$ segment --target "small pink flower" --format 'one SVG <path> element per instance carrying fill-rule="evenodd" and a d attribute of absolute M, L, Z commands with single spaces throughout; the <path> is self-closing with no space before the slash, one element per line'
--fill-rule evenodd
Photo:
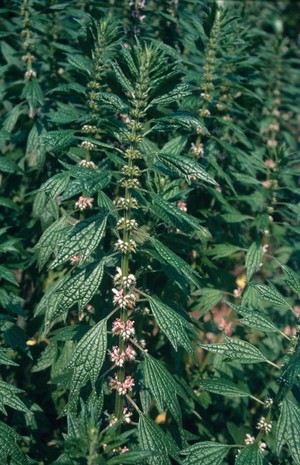
<path fill-rule="evenodd" d="M 133 346 L 128 345 L 125 351 L 126 359 L 126 360 L 130 361 L 134 361 L 137 355 L 136 351 L 131 347 Z"/>
<path fill-rule="evenodd" d="M 262 182 L 262 186 L 266 188 L 267 189 L 269 189 L 272 185 L 272 184 L 271 180 L 266 180 Z"/>
<path fill-rule="evenodd" d="M 134 294 L 132 293 L 124 295 L 124 289 L 118 290 L 114 288 L 112 290 L 113 294 L 114 292 L 113 303 L 117 305 L 118 305 L 122 308 L 126 308 L 127 307 L 132 308 L 134 307 L 136 302 L 136 298 Z"/>
<path fill-rule="evenodd" d="M 123 420 L 127 423 L 131 423 L 131 416 L 133 415 L 132 412 L 131 413 L 127 407 L 126 406 L 123 410 Z"/>
<path fill-rule="evenodd" d="M 123 454 L 127 452 L 128 451 L 130 450 L 127 448 L 129 447 L 125 446 L 121 449 L 121 453 Z"/>
<path fill-rule="evenodd" d="M 245 443 L 247 445 L 254 444 L 255 440 L 255 437 L 250 435 L 251 434 L 246 434 Z"/>
<path fill-rule="evenodd" d="M 129 338 L 134 336 L 135 334 L 134 321 L 130 320 L 125 321 L 127 322 L 122 321 L 119 317 L 113 323 L 112 333 L 115 335 L 120 335 L 124 339 L 129 339 Z"/>
<path fill-rule="evenodd" d="M 178 201 L 177 203 L 177 207 L 181 210 L 185 212 L 187 212 L 187 206 L 186 202 L 182 201 Z"/>
<path fill-rule="evenodd" d="M 268 139 L 267 142 L 267 146 L 270 148 L 276 148 L 278 145 L 278 141 L 277 141 L 273 139 Z"/>
<path fill-rule="evenodd" d="M 77 202 L 75 203 L 75 207 L 76 207 L 81 211 L 82 211 L 88 208 L 92 208 L 93 204 L 94 198 L 88 197 L 80 196 Z"/>
<path fill-rule="evenodd" d="M 240 297 L 242 294 L 243 290 L 244 289 L 240 287 L 235 289 L 234 290 L 233 292 L 235 297 Z"/>
<path fill-rule="evenodd" d="M 80 257 L 77 255 L 73 257 L 70 259 L 71 264 L 74 265 L 76 263 L 80 262 Z"/>
<path fill-rule="evenodd" d="M 264 161 L 265 166 L 270 169 L 272 169 L 276 168 L 276 164 L 275 161 L 272 160 L 272 159 L 268 159 Z"/>
<path fill-rule="evenodd" d="M 297 332 L 296 329 L 297 328 L 293 328 L 289 325 L 287 325 L 283 330 L 284 334 L 286 334 L 288 336 L 295 336 Z"/>

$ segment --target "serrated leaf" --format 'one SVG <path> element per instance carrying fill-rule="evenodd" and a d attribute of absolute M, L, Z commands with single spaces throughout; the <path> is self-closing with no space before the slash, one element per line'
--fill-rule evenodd
<path fill-rule="evenodd" d="M 35 248 L 38 252 L 38 264 L 40 269 L 45 265 L 52 253 L 56 251 L 69 230 L 71 226 L 68 223 L 68 217 L 64 216 L 58 220 L 48 227 L 43 234 L 38 242 L 35 246 Z"/>
<path fill-rule="evenodd" d="M 127 104 L 118 96 L 116 94 L 105 92 L 99 92 L 99 100 L 100 100 L 106 104 L 107 104 L 113 109 L 119 113 L 127 112 L 128 108 Z"/>
<path fill-rule="evenodd" d="M 184 149 L 186 145 L 187 141 L 187 137 L 183 136 L 177 136 L 179 137 L 172 138 L 165 144 L 161 150 L 162 153 L 171 153 L 174 155 L 179 155 Z"/>
<path fill-rule="evenodd" d="M 106 229 L 107 217 L 101 214 L 89 218 L 78 223 L 70 230 L 68 232 L 63 241 L 59 245 L 59 249 L 57 253 L 57 257 L 51 265 L 51 268 L 54 268 L 76 256 L 79 256 L 80 260 L 80 264 L 87 260 L 90 255 L 98 245 L 103 237 Z"/>
<path fill-rule="evenodd" d="M 60 92 L 69 94 L 73 92 L 76 92 L 81 94 L 85 94 L 86 92 L 86 88 L 83 86 L 75 82 L 71 82 L 73 83 L 62 84 L 54 88 L 47 92 L 47 95 L 50 95 L 56 92 Z"/>
<path fill-rule="evenodd" d="M 112 66 L 116 79 L 121 86 L 125 92 L 129 92 L 132 94 L 134 93 L 134 89 L 130 81 L 125 75 L 121 68 L 120 67 L 117 62 L 113 62 L 112 65 Z"/>
<path fill-rule="evenodd" d="M 252 281 L 251 286 L 256 290 L 257 290 L 263 299 L 279 307 L 284 308 L 290 308 L 290 306 L 286 301 L 281 294 L 276 288 L 275 286 L 270 283 L 269 282 L 269 286 L 253 282 Z"/>
<path fill-rule="evenodd" d="M 280 332 L 276 326 L 271 319 L 262 313 L 250 307 L 245 307 L 237 305 L 227 302 L 230 307 L 234 309 L 238 313 L 244 317 L 239 321 L 247 326 L 266 332 Z"/>
<path fill-rule="evenodd" d="M 11 173 L 16 173 L 21 172 L 20 168 L 18 166 L 15 161 L 3 156 L 1 156 L 0 159 L 0 172 Z"/>
<path fill-rule="evenodd" d="M 32 374 L 43 370 L 53 365 L 53 364 L 57 357 L 58 353 L 57 344 L 51 342 L 51 343 L 47 345 L 43 351 L 35 364 L 31 370 Z"/>
<path fill-rule="evenodd" d="M 208 312 L 208 311 L 219 303 L 223 297 L 224 291 L 216 289 L 208 288 L 202 288 L 200 292 L 201 296 L 199 297 L 197 307 L 202 309 L 201 310 L 201 315 L 203 315 Z"/>
<path fill-rule="evenodd" d="M 102 280 L 104 269 L 104 262 L 100 261 L 99 263 L 93 263 L 82 269 L 77 271 L 59 287 L 56 293 L 59 300 L 55 301 L 55 306 L 47 309 L 46 316 L 46 320 L 55 320 L 69 310 L 74 304 L 78 303 L 79 311 L 82 311 L 89 302 L 98 289 Z"/>
<path fill-rule="evenodd" d="M 251 444 L 251 445 L 244 447 L 240 453 L 239 453 L 235 462 L 235 465 L 263 465 L 262 457 L 259 449 L 258 444 Z"/>
<path fill-rule="evenodd" d="M 13 272 L 6 267 L 1 265 L 0 266 L 0 282 L 2 279 L 13 284 L 17 286 L 19 286 L 19 285 Z"/>
<path fill-rule="evenodd" d="M 252 216 L 239 214 L 240 213 L 227 213 L 229 214 L 224 214 L 220 215 L 223 220 L 228 223 L 235 223 L 242 222 L 249 219 L 254 219 Z"/>
<path fill-rule="evenodd" d="M 204 379 L 199 382 L 200 387 L 209 392 L 230 397 L 246 397 L 251 396 L 251 393 L 241 388 L 232 382 L 226 379 L 214 378 L 210 379 Z"/>
<path fill-rule="evenodd" d="M 156 402 L 157 402 L 158 411 L 163 412 L 165 407 L 169 407 L 171 413 L 178 424 L 181 425 L 182 421 L 182 417 L 179 403 L 176 395 L 186 399 L 186 394 L 182 387 L 176 382 L 172 376 L 164 366 L 163 364 L 149 355 L 145 355 L 145 359 L 143 365 L 145 387 L 151 391 Z"/>
<path fill-rule="evenodd" d="M 208 255 L 212 255 L 214 260 L 217 259 L 226 257 L 231 255 L 241 250 L 241 247 L 226 243 L 224 244 L 218 244 L 214 245 L 212 249 L 208 251 Z"/>
<path fill-rule="evenodd" d="M 155 457 L 151 457 L 146 460 L 149 465 L 172 465 L 168 455 L 177 456 L 177 451 L 174 444 L 168 436 L 164 434 L 160 427 L 154 423 L 155 422 L 143 414 L 140 414 L 138 426 L 138 434 L 139 442 L 142 448 L 148 450 L 153 451 L 156 455 Z"/>
<path fill-rule="evenodd" d="M 133 451 L 131 451 L 123 453 L 118 456 L 110 458 L 107 463 L 108 465 L 112 465 L 133 464 L 135 465 L 140 463 L 145 460 L 151 457 L 157 456 L 157 452 L 151 451 L 147 451 L 140 449 L 136 449 Z"/>
<path fill-rule="evenodd" d="M 165 131 L 169 129 L 183 128 L 189 131 L 193 131 L 195 133 L 199 133 L 209 135 L 207 128 L 203 124 L 194 114 L 187 112 L 181 112 L 176 112 L 170 115 L 160 118 L 156 124 L 151 128 L 151 132 L 160 131 Z"/>
<path fill-rule="evenodd" d="M 178 344 L 183 346 L 187 352 L 188 352 L 192 355 L 194 354 L 194 350 L 189 333 L 189 332 L 193 332 L 193 328 L 187 320 L 182 317 L 174 310 L 170 307 L 165 304 L 157 298 L 148 296 L 147 298 L 157 323 L 160 328 L 165 334 L 169 340 L 176 351 L 178 350 Z"/>
<path fill-rule="evenodd" d="M 69 64 L 79 71 L 81 71 L 85 73 L 86 74 L 91 75 L 91 70 L 90 72 L 91 66 L 91 62 L 82 55 L 72 53 L 74 54 L 70 54 L 67 56 L 67 60 Z"/>
<path fill-rule="evenodd" d="M 29 465 L 30 462 L 28 458 L 22 451 L 16 442 L 22 439 L 16 431 L 4 423 L 0 421 L 0 458 L 3 464 L 7 464 L 10 463 L 14 465 Z"/>
<path fill-rule="evenodd" d="M 183 177 L 187 182 L 191 183 L 191 177 L 194 177 L 199 180 L 204 181 L 210 184 L 218 186 L 218 184 L 202 167 L 199 163 L 187 157 L 176 155 L 178 156 L 159 152 L 156 156 L 160 162 L 169 170 L 179 176 Z"/>
<path fill-rule="evenodd" d="M 33 79 L 26 82 L 23 89 L 21 94 L 21 98 L 26 98 L 28 102 L 31 111 L 35 111 L 38 107 L 42 105 L 44 97 L 43 94 L 42 89 L 40 85 L 36 79 Z"/>
<path fill-rule="evenodd" d="M 209 231 L 200 224 L 200 221 L 195 218 L 172 204 L 153 192 L 150 194 L 153 201 L 153 205 L 150 205 L 151 210 L 160 218 L 165 222 L 170 225 L 187 233 L 197 233 L 202 241 L 207 241 L 211 236 Z"/>
<path fill-rule="evenodd" d="M 220 465 L 223 461 L 224 457 L 226 456 L 230 449 L 230 447 L 219 443 L 206 441 L 207 442 L 198 443 L 191 446 L 181 452 L 183 454 L 187 456 L 183 462 L 183 465 Z"/>
<path fill-rule="evenodd" d="M 23 393 L 24 391 L 14 386 L 3 381 L 0 381 L 0 411 L 6 415 L 7 415 L 6 408 L 5 410 L 4 404 L 16 410 L 24 412 L 30 412 L 30 411 L 23 402 L 19 399 L 18 394 Z"/>
<path fill-rule="evenodd" d="M 200 278 L 194 270 L 180 257 L 159 241 L 151 237 L 150 238 L 150 242 L 154 247 L 159 256 L 160 260 L 167 265 L 171 266 L 176 271 L 183 275 L 188 282 L 192 282 L 196 287 L 200 287 L 199 282 L 199 278 Z"/>
<path fill-rule="evenodd" d="M 65 130 L 49 131 L 42 136 L 42 144 L 47 145 L 45 146 L 49 145 L 53 151 L 58 150 L 62 150 L 68 148 L 74 140 L 74 135 L 75 131 L 73 130 L 69 130 Z"/>
<path fill-rule="evenodd" d="M 258 269 L 262 259 L 263 253 L 263 251 L 260 242 L 256 241 L 250 247 L 247 252 L 245 262 L 246 267 L 247 271 L 247 276 L 248 282 L 252 276 Z"/>
<path fill-rule="evenodd" d="M 69 182 L 70 177 L 68 172 L 62 172 L 53 176 L 49 179 L 40 187 L 39 191 L 41 192 L 45 192 L 49 198 L 54 198 L 56 197 L 65 190 Z"/>
<path fill-rule="evenodd" d="M 81 387 L 82 387 L 90 380 L 94 388 L 98 378 L 106 356 L 107 348 L 107 320 L 105 319 L 99 322 L 86 333 L 77 345 L 72 356 L 71 360 L 66 369 L 67 370 L 72 369 L 73 371 L 70 389 L 70 398 L 71 404 L 77 401 Z"/>
<path fill-rule="evenodd" d="M 300 296 L 300 284 L 298 280 L 298 278 L 294 271 L 292 269 L 285 265 L 281 265 L 281 267 L 285 272 L 288 276 L 289 280 L 285 280 L 285 282 L 290 288 L 293 291 L 299 296 Z"/>
<path fill-rule="evenodd" d="M 9 112 L 7 115 L 3 124 L 3 130 L 9 133 L 11 133 L 13 130 L 17 122 L 20 115 L 24 113 L 25 109 L 22 106 L 22 104 L 20 104 L 13 106 L 13 107 Z"/>
<path fill-rule="evenodd" d="M 207 344 L 199 344 L 200 347 L 209 351 L 216 353 L 225 357 L 239 362 L 240 363 L 254 363 L 263 362 L 267 360 L 266 358 L 256 347 L 249 343 L 242 340 L 230 338 L 226 336 L 224 337 L 225 343 Z"/>
<path fill-rule="evenodd" d="M 300 440 L 299 442 L 300 434 L 300 410 L 298 406 L 292 402 L 287 399 L 285 399 L 282 403 L 280 414 L 277 425 L 276 436 L 276 444 L 277 454 L 279 455 L 282 447 L 286 443 L 293 458 L 297 465 L 300 465 Z"/>
<path fill-rule="evenodd" d="M 17 363 L 13 361 L 8 357 L 7 356 L 5 351 L 1 348 L 0 349 L 0 364 L 5 365 L 15 366 L 19 366 L 18 363 Z"/>
<path fill-rule="evenodd" d="M 177 102 L 178 101 L 184 97 L 189 95 L 193 92 L 189 84 L 181 83 L 176 86 L 173 90 L 167 93 L 162 95 L 155 98 L 151 101 L 151 106 L 156 105 L 166 105 L 175 101 Z"/>

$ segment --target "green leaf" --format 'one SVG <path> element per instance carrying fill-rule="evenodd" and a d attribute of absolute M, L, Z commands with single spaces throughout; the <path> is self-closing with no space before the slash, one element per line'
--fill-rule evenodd
<path fill-rule="evenodd" d="M 63 192 L 66 188 L 69 182 L 70 177 L 68 172 L 62 172 L 53 176 L 49 179 L 40 187 L 39 191 L 41 192 L 45 192 L 49 197 L 54 198 L 56 197 Z"/>
<path fill-rule="evenodd" d="M 199 277 L 197 273 L 180 257 L 156 239 L 150 237 L 149 239 L 151 243 L 154 247 L 159 256 L 160 261 L 165 264 L 171 266 L 176 271 L 183 275 L 188 282 L 192 282 L 196 287 L 200 287 L 199 282 Z"/>
<path fill-rule="evenodd" d="M 120 67 L 117 63 L 118 62 L 114 62 L 113 61 L 112 66 L 116 79 L 121 86 L 125 92 L 129 92 L 132 94 L 134 93 L 134 89 L 131 83 L 127 77 L 125 75 Z"/>
<path fill-rule="evenodd" d="M 255 363 L 262 362 L 267 360 L 266 358 L 256 347 L 249 343 L 242 340 L 230 338 L 226 336 L 224 337 L 225 343 L 207 344 L 199 344 L 200 347 L 209 351 L 216 353 L 225 357 L 236 361 L 240 363 Z"/>
<path fill-rule="evenodd" d="M 0 457 L 1 463 L 5 464 L 9 463 L 13 465 L 28 465 L 31 463 L 26 455 L 22 451 L 16 442 L 22 439 L 13 429 L 4 423 L 0 421 Z"/>
<path fill-rule="evenodd" d="M 258 444 L 252 444 L 243 448 L 241 452 L 239 453 L 235 462 L 235 465 L 263 465 L 263 462 L 261 454 L 259 448 Z"/>
<path fill-rule="evenodd" d="M 145 355 L 145 359 L 143 365 L 145 387 L 151 391 L 156 402 L 157 402 L 158 411 L 163 412 L 165 407 L 169 407 L 171 413 L 178 424 L 181 425 L 182 421 L 182 417 L 177 395 L 183 398 L 186 398 L 186 394 L 182 387 L 176 382 L 172 376 L 164 366 L 163 364 L 149 355 Z"/>
<path fill-rule="evenodd" d="M 18 363 L 17 363 L 13 361 L 8 357 L 7 357 L 5 352 L 1 347 L 0 349 L 0 364 L 5 365 L 15 366 L 19 366 Z"/>
<path fill-rule="evenodd" d="M 57 344 L 51 342 L 51 343 L 47 345 L 43 351 L 35 364 L 31 370 L 33 373 L 41 371 L 51 366 L 57 358 L 58 352 Z"/>
<path fill-rule="evenodd" d="M 199 382 L 201 388 L 209 392 L 210 392 L 228 397 L 246 397 L 251 396 L 251 393 L 241 388 L 232 382 L 226 379 L 213 378 L 211 379 L 204 379 Z"/>
<path fill-rule="evenodd" d="M 103 237 L 106 229 L 107 217 L 100 214 L 82 221 L 74 226 L 71 230 L 69 230 L 64 240 L 59 244 L 59 248 L 56 259 L 55 259 L 50 268 L 54 268 L 76 256 L 79 256 L 80 260 L 79 264 L 81 264 L 88 259 L 88 258 L 98 245 Z"/>
<path fill-rule="evenodd" d="M 282 448 L 284 444 L 287 444 L 290 452 L 296 464 L 299 465 L 300 463 L 300 440 L 299 442 L 300 434 L 300 410 L 298 406 L 292 402 L 287 399 L 285 399 L 282 403 L 280 414 L 277 425 L 276 436 L 276 444 L 277 454 L 279 455 Z"/>
<path fill-rule="evenodd" d="M 183 454 L 187 456 L 184 461 L 182 465 L 221 465 L 225 456 L 226 456 L 230 449 L 230 447 L 219 443 L 206 441 L 207 442 L 198 443 L 191 446 L 181 452 Z"/>
<path fill-rule="evenodd" d="M 247 278 L 249 282 L 252 276 L 258 269 L 262 259 L 263 253 L 261 245 L 259 241 L 255 241 L 250 247 L 247 252 L 246 257 L 245 263 L 247 271 Z"/>
<path fill-rule="evenodd" d="M 185 149 L 187 142 L 187 138 L 184 136 L 177 136 L 179 137 L 172 138 L 165 144 L 161 150 L 162 153 L 171 153 L 174 155 L 180 155 L 181 152 Z"/>
<path fill-rule="evenodd" d="M 13 106 L 12 110 L 10 110 L 4 122 L 3 127 L 4 131 L 11 133 L 13 130 L 19 118 L 19 116 L 25 112 L 25 110 L 21 103 L 17 105 Z"/>
<path fill-rule="evenodd" d="M 0 282 L 2 279 L 13 284 L 17 286 L 19 286 L 18 282 L 17 281 L 13 272 L 6 267 L 1 265 L 0 266 Z"/>
<path fill-rule="evenodd" d="M 76 54 L 73 53 L 72 55 L 68 55 L 67 58 L 68 63 L 73 66 L 76 70 L 81 71 L 82 71 L 86 74 L 91 75 L 91 62 L 82 55 Z"/>
<path fill-rule="evenodd" d="M 20 173 L 21 171 L 15 161 L 3 156 L 1 156 L 0 159 L 0 172 L 11 173 Z"/>
<path fill-rule="evenodd" d="M 76 92 L 80 94 L 85 94 L 86 92 L 86 88 L 83 86 L 75 82 L 70 82 L 72 83 L 62 84 L 54 88 L 47 92 L 47 95 L 51 95 L 53 93 L 58 92 L 70 94 L 73 92 Z"/>
<path fill-rule="evenodd" d="M 218 186 L 218 184 L 202 167 L 199 163 L 187 157 L 182 156 L 163 153 L 159 152 L 156 156 L 160 162 L 169 170 L 179 176 L 185 178 L 188 183 L 192 182 L 191 181 L 191 177 L 194 177 L 198 180 L 204 181 L 210 184 Z"/>
<path fill-rule="evenodd" d="M 289 279 L 284 282 L 289 286 L 291 290 L 297 294 L 299 297 L 300 295 L 300 284 L 298 280 L 298 278 L 294 271 L 287 266 L 285 265 L 281 265 L 281 267 L 285 272 L 288 276 Z"/>
<path fill-rule="evenodd" d="M 67 129 L 65 130 L 49 131 L 42 136 L 42 143 L 47 146 L 50 146 L 52 151 L 58 150 L 62 150 L 68 148 L 74 140 L 74 135 L 75 131 Z"/>
<path fill-rule="evenodd" d="M 37 308 L 35 314 L 39 314 L 45 311 L 46 313 L 45 317 L 46 325 L 47 326 L 51 324 L 56 320 L 67 312 L 71 307 L 77 303 L 79 310 L 83 310 L 85 306 L 89 303 L 91 299 L 98 289 L 102 280 L 104 269 L 104 259 L 98 263 L 91 264 L 80 270 L 75 270 L 71 277 L 57 282 L 44 296 Z"/>
<path fill-rule="evenodd" d="M 31 111 L 35 110 L 42 105 L 44 97 L 43 94 L 42 90 L 40 85 L 36 79 L 33 79 L 26 82 L 22 91 L 21 98 L 26 98 L 28 102 Z"/>
<path fill-rule="evenodd" d="M 18 394 L 23 393 L 24 391 L 14 386 L 3 381 L 0 381 L 0 411 L 6 415 L 7 415 L 6 408 L 5 410 L 4 404 L 12 408 L 26 413 L 30 411 L 23 402 L 19 399 Z"/>
<path fill-rule="evenodd" d="M 238 320 L 247 326 L 256 329 L 266 332 L 281 332 L 276 326 L 271 319 L 262 313 L 250 307 L 245 307 L 237 305 L 227 302 L 228 305 L 245 318 Z"/>
<path fill-rule="evenodd" d="M 162 95 L 155 98 L 151 101 L 151 106 L 156 105 L 166 105 L 175 101 L 177 102 L 184 97 L 190 95 L 192 91 L 192 90 L 189 84 L 181 83 L 176 86 L 173 90 L 167 93 Z"/>
<path fill-rule="evenodd" d="M 147 451 L 140 449 L 135 449 L 134 451 L 130 451 L 125 453 L 123 453 L 108 460 L 107 464 L 110 465 L 134 464 L 135 465 L 139 464 L 143 461 L 154 456 L 157 456 L 157 452 L 151 451 Z"/>
<path fill-rule="evenodd" d="M 48 227 L 43 234 L 38 242 L 35 246 L 35 248 L 38 252 L 38 264 L 40 269 L 45 265 L 52 253 L 57 251 L 64 237 L 65 237 L 71 226 L 68 223 L 68 216 L 64 216 L 58 220 Z"/>
<path fill-rule="evenodd" d="M 212 249 L 208 251 L 208 255 L 212 255 L 214 260 L 217 259 L 226 257 L 231 255 L 241 250 L 241 247 L 226 243 L 224 244 L 218 244 L 214 245 Z"/>
<path fill-rule="evenodd" d="M 151 128 L 151 132 L 164 132 L 169 129 L 173 129 L 180 128 L 188 130 L 189 132 L 193 132 L 199 134 L 210 135 L 207 129 L 202 123 L 194 114 L 187 112 L 181 112 L 177 112 L 167 116 L 160 118 L 156 124 Z"/>
<path fill-rule="evenodd" d="M 203 315 L 208 312 L 208 311 L 219 303 L 223 297 L 224 293 L 224 291 L 216 289 L 208 288 L 203 288 L 198 292 L 202 295 L 198 298 L 197 307 L 201 309 L 201 315 Z"/>
<path fill-rule="evenodd" d="M 138 434 L 139 442 L 142 448 L 148 450 L 153 451 L 157 456 L 148 458 L 147 463 L 150 465 L 172 465 L 168 455 L 177 456 L 177 451 L 174 444 L 168 436 L 164 434 L 162 430 L 159 426 L 155 424 L 153 420 L 141 413 L 139 418 L 138 429 Z"/>
<path fill-rule="evenodd" d="M 257 290 L 263 299 L 279 307 L 284 308 L 291 308 L 289 304 L 286 301 L 281 294 L 276 288 L 275 286 L 270 283 L 269 282 L 269 286 L 262 284 L 251 282 L 250 285 L 256 290 Z"/>
<path fill-rule="evenodd" d="M 86 333 L 77 345 L 72 356 L 72 358 L 66 369 L 67 370 L 72 369 L 73 371 L 70 389 L 70 398 L 71 404 L 77 401 L 81 387 L 83 386 L 90 380 L 94 388 L 98 378 L 106 356 L 107 346 L 107 318 L 99 322 Z"/>
<path fill-rule="evenodd" d="M 223 220 L 228 223 L 235 223 L 242 222 L 249 219 L 254 219 L 252 216 L 239 214 L 240 213 L 227 213 L 229 214 L 224 214 L 220 215 Z"/>
<path fill-rule="evenodd" d="M 206 241 L 211 237 L 209 231 L 205 228 L 201 226 L 200 221 L 172 204 L 153 192 L 150 194 L 153 201 L 153 205 L 150 205 L 150 209 L 161 219 L 168 224 L 189 234 L 191 233 L 195 234 L 196 233 L 198 234 L 201 240 Z"/>
<path fill-rule="evenodd" d="M 193 328 L 187 320 L 182 317 L 174 310 L 170 307 L 165 304 L 157 298 L 148 296 L 147 298 L 149 302 L 150 306 L 158 325 L 168 338 L 176 351 L 178 350 L 178 344 L 183 346 L 187 352 L 188 352 L 192 355 L 194 354 L 194 350 L 189 333 L 193 332 Z"/>

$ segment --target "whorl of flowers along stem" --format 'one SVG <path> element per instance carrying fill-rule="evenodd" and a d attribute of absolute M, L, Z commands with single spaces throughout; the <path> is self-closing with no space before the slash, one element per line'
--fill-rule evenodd
<path fill-rule="evenodd" d="M 26 70 L 24 78 L 27 81 L 37 78 L 37 74 L 33 67 L 33 63 L 36 59 L 32 52 L 34 51 L 33 42 L 33 33 L 31 29 L 30 9 L 29 8 L 30 0 L 23 0 L 20 13 L 23 18 L 21 36 L 24 40 L 23 39 L 22 47 L 24 51 L 24 55 L 22 55 L 22 60 L 26 65 Z"/>
<path fill-rule="evenodd" d="M 203 68 L 204 72 L 200 88 L 202 89 L 200 95 L 202 104 L 199 111 L 199 115 L 204 118 L 210 116 L 210 112 L 208 108 L 209 104 L 213 101 L 213 97 L 212 92 L 214 88 L 215 73 L 216 51 L 217 51 L 218 37 L 220 29 L 220 10 L 218 9 L 216 13 L 215 20 L 211 32 L 210 37 L 205 56 L 205 64 Z"/>
<path fill-rule="evenodd" d="M 137 179 L 141 174 L 139 168 L 134 163 L 136 159 L 141 158 L 138 145 L 142 138 L 141 133 L 143 126 L 141 121 L 145 115 L 145 109 L 147 104 L 149 88 L 149 75 L 150 59 L 149 54 L 145 53 L 141 57 L 141 61 L 139 69 L 139 74 L 134 91 L 129 97 L 131 107 L 127 124 L 130 131 L 128 137 L 129 147 L 125 149 L 123 154 L 128 163 L 121 169 L 125 177 L 119 182 L 125 196 L 115 199 L 115 203 L 122 211 L 123 215 L 117 224 L 116 230 L 121 236 L 116 242 L 115 248 L 121 253 L 121 260 L 114 281 L 116 288 L 113 289 L 114 296 L 113 302 L 120 307 L 120 317 L 113 323 L 113 334 L 119 334 L 119 344 L 112 352 L 117 371 L 114 379 L 111 383 L 111 388 L 116 390 L 114 414 L 118 420 L 122 421 L 124 406 L 124 395 L 134 387 L 134 379 L 125 372 L 125 362 L 136 359 L 136 352 L 126 344 L 126 339 L 135 334 L 134 323 L 128 316 L 134 309 L 136 302 L 136 296 L 131 290 L 136 282 L 135 276 L 129 272 L 130 267 L 131 255 L 137 251 L 137 245 L 132 237 L 138 226 L 137 221 L 132 217 L 133 211 L 138 209 L 138 204 L 131 191 L 140 187 Z"/>

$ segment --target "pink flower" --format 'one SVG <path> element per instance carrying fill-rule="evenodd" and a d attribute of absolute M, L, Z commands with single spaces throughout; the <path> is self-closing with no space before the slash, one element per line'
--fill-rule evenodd
<path fill-rule="evenodd" d="M 118 290 L 114 288 L 112 290 L 113 294 L 114 292 L 113 303 L 117 305 L 118 305 L 122 308 L 126 308 L 127 307 L 132 308 L 135 306 L 136 300 L 135 295 L 132 293 L 124 295 L 124 289 Z"/>
<path fill-rule="evenodd" d="M 242 295 L 243 289 L 240 287 L 236 289 L 235 288 L 233 292 L 235 297 L 240 297 Z"/>
<path fill-rule="evenodd" d="M 187 206 L 186 202 L 182 201 L 178 201 L 177 203 L 177 207 L 181 210 L 185 212 L 187 212 Z"/>
<path fill-rule="evenodd" d="M 124 339 L 128 339 L 133 336 L 135 335 L 134 321 L 128 320 L 125 322 L 118 318 L 113 323 L 112 333 L 115 335 L 120 335 Z"/>
<path fill-rule="evenodd" d="M 75 207 L 76 207 L 81 211 L 85 210 L 87 208 L 92 208 L 93 204 L 94 198 L 88 197 L 80 196 L 77 202 L 75 203 Z"/>
<path fill-rule="evenodd" d="M 272 184 L 271 180 L 266 180 L 262 182 L 262 186 L 266 188 L 267 189 L 269 189 L 272 185 Z"/>
<path fill-rule="evenodd" d="M 80 257 L 77 255 L 73 257 L 70 259 L 71 264 L 74 265 L 76 263 L 80 262 Z"/>

